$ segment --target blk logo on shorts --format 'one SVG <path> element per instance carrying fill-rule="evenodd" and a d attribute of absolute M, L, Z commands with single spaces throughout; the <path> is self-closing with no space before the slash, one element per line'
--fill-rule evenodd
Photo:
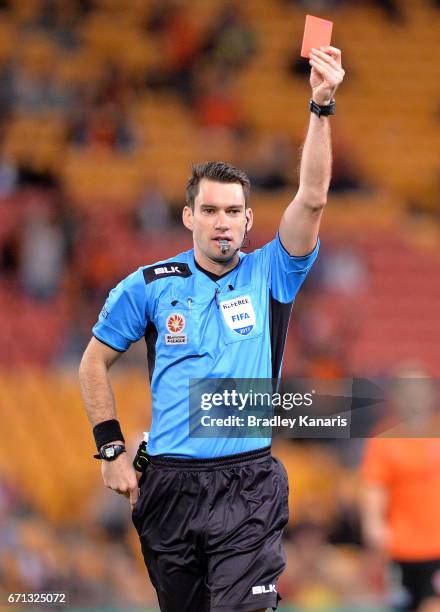
<path fill-rule="evenodd" d="M 231 299 L 220 302 L 221 311 L 224 319 L 229 328 L 240 335 L 248 335 L 254 327 L 256 323 L 256 317 L 250 296 L 241 296 L 236 298 Z"/>
<path fill-rule="evenodd" d="M 266 586 L 265 585 L 257 586 L 252 587 L 252 594 L 255 595 L 259 595 L 266 594 L 274 592 L 276 593 L 277 592 L 275 584 L 271 584 Z"/>
<path fill-rule="evenodd" d="M 167 317 L 166 323 L 166 327 L 169 333 L 165 335 L 165 343 L 168 345 L 176 345 L 187 344 L 187 333 L 182 333 L 185 328 L 186 323 L 184 315 L 180 313 L 173 313 Z"/>

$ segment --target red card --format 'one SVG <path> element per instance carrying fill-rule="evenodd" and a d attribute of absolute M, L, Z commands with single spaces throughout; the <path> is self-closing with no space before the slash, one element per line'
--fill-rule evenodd
<path fill-rule="evenodd" d="M 305 26 L 301 51 L 301 57 L 308 58 L 310 50 L 314 47 L 318 49 L 322 46 L 328 46 L 331 42 L 331 38 L 333 22 L 309 15 L 306 15 Z"/>

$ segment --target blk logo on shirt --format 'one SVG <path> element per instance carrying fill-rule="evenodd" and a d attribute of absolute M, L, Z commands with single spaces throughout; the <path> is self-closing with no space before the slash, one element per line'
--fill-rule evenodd
<path fill-rule="evenodd" d="M 187 263 L 182 262 L 172 261 L 162 265 L 155 265 L 143 269 L 143 274 L 146 285 L 162 278 L 167 278 L 172 276 L 187 277 L 191 276 L 192 273 Z"/>
<path fill-rule="evenodd" d="M 228 327 L 235 332 L 241 335 L 248 335 L 254 327 L 256 323 L 256 317 L 250 296 L 241 296 L 236 298 L 231 299 L 220 302 L 220 306 L 223 317 Z"/>

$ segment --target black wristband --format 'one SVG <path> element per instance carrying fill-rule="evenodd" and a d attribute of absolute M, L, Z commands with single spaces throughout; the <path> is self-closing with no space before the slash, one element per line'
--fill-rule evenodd
<path fill-rule="evenodd" d="M 125 442 L 120 426 L 119 421 L 115 419 L 111 419 L 102 422 L 93 427 L 93 433 L 95 440 L 96 445 L 98 452 L 103 445 L 112 442 L 119 441 Z"/>
<path fill-rule="evenodd" d="M 334 115 L 336 112 L 336 103 L 334 99 L 327 105 L 318 105 L 312 98 L 309 103 L 309 110 L 313 113 L 319 116 L 317 117 Z"/>

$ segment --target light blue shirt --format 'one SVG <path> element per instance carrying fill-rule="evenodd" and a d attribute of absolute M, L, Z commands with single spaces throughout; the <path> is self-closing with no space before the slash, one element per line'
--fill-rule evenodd
<path fill-rule="evenodd" d="M 93 331 L 94 337 L 121 353 L 144 336 L 148 349 L 148 360 L 153 401 L 151 430 L 148 445 L 149 453 L 192 458 L 213 458 L 254 450 L 271 444 L 269 438 L 195 438 L 189 436 L 189 380 L 204 378 L 276 378 L 280 376 L 285 341 L 293 301 L 318 254 L 319 241 L 311 254 L 301 257 L 290 256 L 277 238 L 250 254 L 241 253 L 238 266 L 215 281 L 196 265 L 192 249 L 153 265 L 140 268 L 119 283 L 110 293 Z"/>

